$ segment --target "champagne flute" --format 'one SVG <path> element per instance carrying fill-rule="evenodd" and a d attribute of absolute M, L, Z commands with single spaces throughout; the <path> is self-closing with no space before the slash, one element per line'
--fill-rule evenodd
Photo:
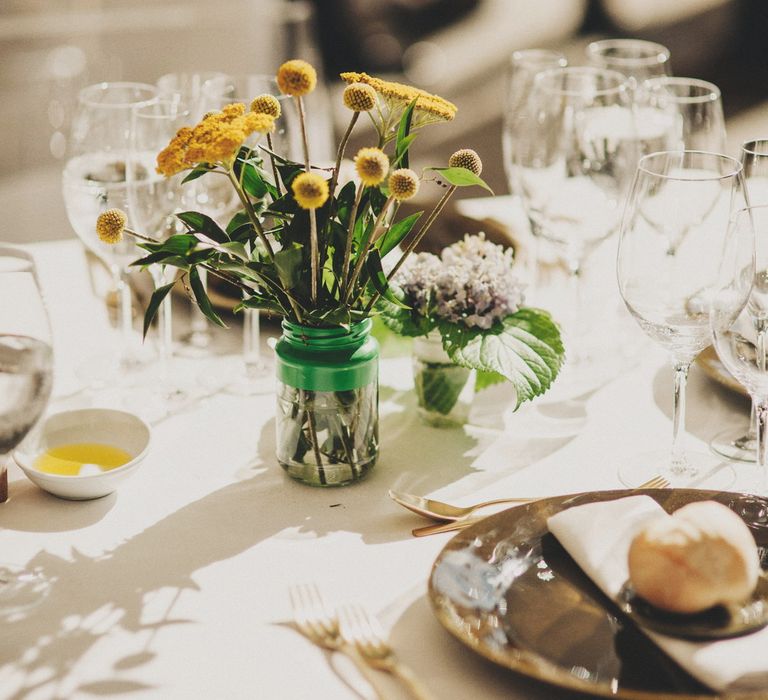
<path fill-rule="evenodd" d="M 617 72 L 587 67 L 549 69 L 537 75 L 527 104 L 514 151 L 513 180 L 522 200 L 533 234 L 553 244 L 568 267 L 571 285 L 566 313 L 565 330 L 570 357 L 558 382 L 561 388 L 568 385 L 568 393 L 580 394 L 600 383 L 609 369 L 606 363 L 594 363 L 588 351 L 585 335 L 587 330 L 581 300 L 581 281 L 584 264 L 602 242 L 618 230 L 624 198 L 636 163 L 637 142 L 627 80 Z"/>
<path fill-rule="evenodd" d="M 725 151 L 726 142 L 725 124 L 720 89 L 712 83 L 693 78 L 663 76 L 647 80 L 643 84 L 643 89 L 636 97 L 638 116 L 638 123 L 656 123 L 668 126 L 663 130 L 668 134 L 669 141 L 666 150 L 700 150 L 720 153 Z"/>
<path fill-rule="evenodd" d="M 516 191 L 514 173 L 514 153 L 517 142 L 523 132 L 522 121 L 526 115 L 525 108 L 532 89 L 535 77 L 544 70 L 567 66 L 567 60 L 561 52 L 545 49 L 527 49 L 513 52 L 509 59 L 505 84 L 505 100 L 504 121 L 502 131 L 502 143 L 503 163 L 511 194 L 514 196 L 516 208 L 520 193 Z M 538 266 L 541 241 L 539 237 L 533 237 L 531 250 L 527 251 L 526 260 L 529 277 L 529 289 L 533 288 L 534 293 L 538 278 Z"/>
<path fill-rule="evenodd" d="M 130 146 L 126 161 L 126 177 L 129 207 L 134 225 L 144 234 L 161 241 L 182 230 L 175 215 L 183 209 L 182 173 L 168 178 L 156 172 L 156 156 L 171 140 L 181 127 L 189 124 L 191 116 L 185 104 L 177 100 L 161 99 L 133 107 Z M 164 299 L 158 312 L 158 351 L 160 363 L 160 383 L 166 387 L 166 398 L 183 396 L 184 392 L 175 383 L 179 377 L 174 377 L 173 358 L 172 301 L 170 295 Z M 155 289 L 172 281 L 164 267 L 149 266 Z M 156 385 L 157 379 L 145 374 L 146 381 Z"/>
<path fill-rule="evenodd" d="M 733 479 L 731 469 L 709 472 L 719 464 L 713 455 L 686 452 L 683 443 L 685 420 L 685 386 L 690 365 L 697 355 L 710 341 L 708 310 L 710 296 L 717 280 L 730 212 L 746 205 L 741 162 L 721 154 L 693 151 L 668 151 L 646 155 L 640 160 L 622 221 L 617 263 L 617 274 L 620 292 L 629 311 L 646 334 L 668 351 L 674 370 L 673 434 L 671 452 L 664 451 L 641 455 L 626 461 L 619 470 L 619 477 L 626 486 L 636 487 L 655 474 L 667 478 L 673 486 L 687 485 L 713 475 L 723 479 Z"/>
<path fill-rule="evenodd" d="M 0 249 L 0 316 L 0 504 L 8 499 L 7 465 L 10 453 L 22 440 L 41 416 L 49 400 L 52 385 L 53 365 L 50 324 L 39 287 L 33 261 L 28 254 L 3 245 Z M 41 601 L 50 588 L 49 580 L 36 571 L 14 566 L 0 566 L 0 615 L 19 612 Z"/>
<path fill-rule="evenodd" d="M 138 250 L 129 236 L 115 246 L 103 243 L 96 234 L 95 223 L 99 214 L 110 208 L 126 209 L 131 225 L 126 182 L 126 160 L 128 151 L 133 107 L 156 99 L 157 93 L 155 86 L 138 83 L 101 83 L 83 89 L 79 94 L 77 112 L 73 120 L 69 159 L 65 166 L 63 176 L 63 196 L 70 223 L 85 246 L 99 258 L 111 272 L 114 289 L 119 293 L 118 324 L 121 335 L 118 362 L 122 369 L 135 368 L 141 364 L 137 357 L 138 340 L 133 332 L 130 288 L 127 281 L 128 269 Z M 90 372 L 99 366 L 99 359 L 85 363 Z"/>
<path fill-rule="evenodd" d="M 741 151 L 741 159 L 744 169 L 744 176 L 749 202 L 753 205 L 768 205 L 768 139 L 757 139 L 744 142 Z M 753 399 L 751 407 L 749 424 L 746 431 L 729 429 L 716 434 L 709 445 L 717 453 L 735 461 L 754 462 L 757 454 L 756 407 Z M 753 209 L 753 220 L 756 236 L 765 235 L 768 231 L 768 221 L 762 214 L 762 210 Z"/>
<path fill-rule="evenodd" d="M 589 43 L 586 52 L 589 65 L 599 68 L 614 70 L 623 74 L 629 79 L 632 90 L 636 90 L 643 81 L 650 78 L 667 75 L 671 75 L 670 50 L 660 44 L 648 41 L 635 39 L 606 39 Z"/>
<path fill-rule="evenodd" d="M 713 343 L 720 359 L 731 374 L 746 388 L 754 403 L 757 427 L 756 466 L 753 482 L 748 488 L 751 492 L 761 496 L 768 496 L 768 482 L 766 472 L 766 450 L 768 435 L 768 372 L 766 366 L 766 334 L 768 330 L 768 285 L 765 280 L 768 267 L 768 205 L 760 205 L 738 210 L 732 217 L 720 267 L 720 273 L 710 309 L 710 320 Z M 764 506 L 756 500 L 746 506 L 751 522 L 766 527 L 768 523 Z"/>

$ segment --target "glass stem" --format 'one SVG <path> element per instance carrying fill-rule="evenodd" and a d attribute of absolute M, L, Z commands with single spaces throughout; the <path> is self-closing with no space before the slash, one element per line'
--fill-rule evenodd
<path fill-rule="evenodd" d="M 114 265 L 111 269 L 113 277 L 113 287 L 118 292 L 117 322 L 121 339 L 121 352 L 123 357 L 130 362 L 132 359 L 133 325 L 132 316 L 132 294 L 128 279 L 127 273 L 118 266 Z"/>
<path fill-rule="evenodd" d="M 9 461 L 9 453 L 0 453 L 0 503 L 5 503 L 8 499 L 8 480 L 7 469 Z"/>
<path fill-rule="evenodd" d="M 689 470 L 685 454 L 684 444 L 685 422 L 685 400 L 687 377 L 691 362 L 675 362 L 674 367 L 674 391 L 672 420 L 673 428 L 671 455 L 671 472 L 681 474 Z"/>
<path fill-rule="evenodd" d="M 210 331 L 208 323 L 203 315 L 195 312 L 194 307 L 191 322 L 191 333 L 199 345 L 203 346 L 207 345 L 210 338 Z M 207 295 L 208 283 L 208 272 L 203 268 L 199 266 L 197 267 L 201 284 Z"/>
<path fill-rule="evenodd" d="M 571 259 L 568 261 L 569 279 L 568 289 L 570 300 L 570 315 L 567 332 L 570 337 L 574 358 L 577 363 L 586 359 L 587 353 L 583 343 L 585 336 L 583 318 L 583 298 L 581 278 L 582 274 L 582 265 L 580 259 Z"/>
<path fill-rule="evenodd" d="M 246 369 L 246 376 L 257 375 L 261 370 L 260 333 L 260 324 L 259 313 L 257 309 L 244 309 L 244 316 L 243 341 L 243 357 Z"/>
<path fill-rule="evenodd" d="M 757 422 L 757 458 L 758 480 L 755 489 L 756 495 L 765 496 L 768 492 L 768 480 L 766 472 L 766 441 L 768 437 L 768 399 L 763 398 L 759 400 L 754 400 L 755 411 Z"/>
<path fill-rule="evenodd" d="M 173 337 L 172 330 L 172 299 L 170 294 L 165 297 L 159 308 L 157 316 L 158 330 L 158 353 L 163 376 L 167 379 L 169 367 L 169 362 L 173 353 L 172 346 Z M 157 268 L 153 266 L 152 271 L 153 282 L 156 289 L 165 284 L 169 281 L 168 271 L 164 268 Z"/>

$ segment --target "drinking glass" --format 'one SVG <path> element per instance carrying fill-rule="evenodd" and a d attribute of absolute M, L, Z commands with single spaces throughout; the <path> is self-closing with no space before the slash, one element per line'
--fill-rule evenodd
<path fill-rule="evenodd" d="M 138 340 L 133 332 L 131 309 L 131 291 L 127 281 L 128 266 L 136 258 L 138 250 L 130 237 L 126 236 L 120 243 L 112 245 L 101 242 L 96 234 L 95 223 L 98 215 L 107 209 L 120 208 L 127 212 L 129 226 L 133 225 L 128 199 L 126 176 L 126 165 L 131 129 L 132 109 L 156 99 L 157 91 L 153 85 L 137 83 L 101 83 L 83 89 L 79 94 L 77 111 L 73 120 L 70 144 L 70 155 L 63 172 L 63 196 L 69 220 L 79 238 L 110 270 L 115 290 L 119 293 L 118 318 L 121 335 L 118 361 L 120 368 L 129 369 L 140 364 L 137 358 Z M 99 363 L 94 360 L 85 364 L 94 370 Z"/>
<path fill-rule="evenodd" d="M 757 429 L 755 456 L 757 464 L 752 485 L 748 487 L 751 492 L 763 496 L 768 495 L 768 483 L 766 479 L 766 439 L 768 435 L 768 372 L 766 368 L 766 335 L 768 331 L 768 226 L 768 206 L 762 205 L 743 209 L 734 213 L 728 231 L 728 235 L 721 259 L 720 273 L 710 309 L 710 322 L 713 342 L 718 355 L 724 366 L 747 390 L 753 400 Z M 763 524 L 768 524 L 763 514 Z"/>
<path fill-rule="evenodd" d="M 204 93 L 206 84 L 214 80 L 219 81 L 227 80 L 229 76 L 220 72 L 209 71 L 196 73 L 169 73 L 158 78 L 156 84 L 160 97 L 171 100 L 176 100 L 182 102 L 188 107 L 193 121 L 197 121 L 205 114 Z"/>
<path fill-rule="evenodd" d="M 635 487 L 657 474 L 667 478 L 674 487 L 709 478 L 733 479 L 732 469 L 718 469 L 718 460 L 712 455 L 686 452 L 683 443 L 685 420 L 685 387 L 690 364 L 710 340 L 708 310 L 711 293 L 717 283 L 721 258 L 731 212 L 746 205 L 741 163 L 737 160 L 721 154 L 693 151 L 669 151 L 646 155 L 640 160 L 622 221 L 617 263 L 617 274 L 620 293 L 629 311 L 645 333 L 669 353 L 674 370 L 673 434 L 671 452 L 655 452 L 627 460 L 618 471 L 624 485 Z"/>
<path fill-rule="evenodd" d="M 533 87 L 535 76 L 548 69 L 567 66 L 567 60 L 561 52 L 545 49 L 528 49 L 513 52 L 509 59 L 505 84 L 505 98 L 504 121 L 502 131 L 502 141 L 503 163 L 511 194 L 517 199 L 520 192 L 516 192 L 514 173 L 514 154 L 517 142 L 521 138 L 522 122 L 526 115 L 526 105 Z M 532 241 L 532 250 L 528 251 L 526 257 L 529 276 L 528 283 L 529 290 L 534 292 L 538 279 L 539 247 L 542 239 L 534 237 Z"/>
<path fill-rule="evenodd" d="M 126 177 L 129 206 L 133 223 L 142 234 L 163 241 L 171 236 L 184 230 L 175 215 L 183 209 L 183 172 L 169 178 L 156 173 L 156 156 L 171 140 L 180 128 L 190 122 L 190 112 L 184 103 L 176 100 L 158 99 L 147 104 L 139 105 L 133 108 L 130 142 L 126 163 Z M 160 378 L 145 375 L 148 382 L 164 386 L 166 397 L 183 393 L 174 383 L 177 379 L 173 367 L 172 299 L 170 295 L 165 298 L 158 311 L 158 347 Z M 155 289 L 173 281 L 166 267 L 153 265 L 149 267 Z"/>
<path fill-rule="evenodd" d="M 617 71 L 625 75 L 629 79 L 631 88 L 635 90 L 644 80 L 658 76 L 671 75 L 670 50 L 660 44 L 648 41 L 635 39 L 607 39 L 591 42 L 587 47 L 586 52 L 589 65 L 600 68 Z"/>
<path fill-rule="evenodd" d="M 587 348 L 587 330 L 581 300 L 581 280 L 584 263 L 602 242 L 618 230 L 623 202 L 636 164 L 637 141 L 626 78 L 618 72 L 586 67 L 548 69 L 536 76 L 514 148 L 513 183 L 522 200 L 533 234 L 551 243 L 567 265 L 571 284 L 564 326 L 570 357 L 564 369 L 570 383 L 588 390 L 605 372 L 605 363 L 594 364 Z M 562 389 L 564 377 L 557 380 Z"/>
<path fill-rule="evenodd" d="M 748 198 L 751 205 L 768 205 L 768 139 L 758 139 L 744 142 L 741 151 L 741 159 L 744 170 L 744 177 Z M 717 453 L 733 460 L 747 462 L 754 462 L 756 458 L 757 444 L 756 419 L 756 409 L 754 401 L 752 401 L 749 424 L 746 429 L 737 430 L 729 429 L 716 434 L 710 443 L 710 447 Z M 752 214 L 757 236 L 768 234 L 768 223 L 763 216 L 756 216 L 759 210 L 755 209 Z"/>
<path fill-rule="evenodd" d="M 692 78 L 662 76 L 645 81 L 636 98 L 639 124 L 660 124 L 669 139 L 666 150 L 698 150 L 721 153 L 725 151 L 725 124 L 720 90 L 715 84 L 706 81 Z"/>
<path fill-rule="evenodd" d="M 8 499 L 7 466 L 10 452 L 18 445 L 38 420 L 48 403 L 52 386 L 53 360 L 50 326 L 31 257 L 25 253 L 3 245 L 0 249 L 0 314 L 0 504 Z M 40 601 L 49 588 L 50 582 L 38 572 L 18 567 L 0 566 L 0 614 L 8 614 L 22 610 Z"/>

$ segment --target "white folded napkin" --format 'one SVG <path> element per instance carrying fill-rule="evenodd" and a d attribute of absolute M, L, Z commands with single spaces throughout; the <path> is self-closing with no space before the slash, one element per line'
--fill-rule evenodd
<path fill-rule="evenodd" d="M 638 495 L 610 501 L 594 503 L 573 507 L 550 517 L 547 522 L 550 531 L 585 572 L 610 598 L 615 599 L 628 578 L 628 551 L 633 537 L 649 521 L 664 515 L 664 511 L 651 497 Z M 711 642 L 692 642 L 673 638 L 647 630 L 643 630 L 664 652 L 697 679 L 716 691 L 745 691 L 768 690 L 768 627 L 754 633 L 741 637 Z"/>

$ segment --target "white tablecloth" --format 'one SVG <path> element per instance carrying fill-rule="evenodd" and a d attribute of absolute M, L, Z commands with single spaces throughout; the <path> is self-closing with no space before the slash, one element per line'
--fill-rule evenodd
<path fill-rule="evenodd" d="M 66 502 L 42 492 L 12 466 L 11 500 L 0 507 L 0 562 L 39 567 L 55 581 L 50 596 L 21 619 L 0 621 L 0 698 L 188 698 L 343 699 L 369 696 L 369 689 L 344 662 L 313 646 L 289 626 L 288 585 L 316 581 L 329 602 L 359 601 L 380 617 L 399 655 L 441 700 L 572 697 L 492 666 L 456 642 L 433 618 L 425 591 L 431 564 L 450 535 L 413 539 L 409 530 L 425 522 L 394 505 L 386 496 L 387 488 L 398 488 L 464 502 L 501 495 L 546 495 L 620 487 L 615 471 L 622 456 L 669 444 L 672 376 L 662 352 L 647 344 L 638 331 L 632 342 L 642 343 L 641 361 L 588 396 L 572 401 L 526 406 L 513 415 L 504 387 L 479 395 L 470 428 L 450 430 L 423 427 L 415 415 L 408 358 L 384 359 L 382 368 L 380 461 L 366 481 L 351 487 L 321 491 L 289 480 L 274 460 L 273 396 L 243 397 L 219 393 L 155 424 L 154 447 L 138 472 L 113 495 L 90 502 Z M 103 303 L 93 297 L 82 252 L 75 241 L 33 245 L 54 323 L 58 396 L 77 389 L 73 368 L 80 357 L 101 347 L 109 331 Z M 694 368 L 689 385 L 688 413 L 691 442 L 702 448 L 717 430 L 746 423 L 747 401 L 720 390 Z M 398 686 L 381 678 L 390 698 L 406 697 Z M 93 400 L 86 394 L 75 394 L 51 407 Z"/>

